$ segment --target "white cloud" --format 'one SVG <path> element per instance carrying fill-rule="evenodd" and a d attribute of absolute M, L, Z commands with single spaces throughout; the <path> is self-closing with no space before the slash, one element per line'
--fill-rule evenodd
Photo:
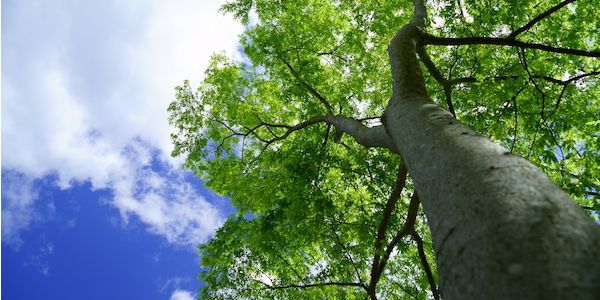
<path fill-rule="evenodd" d="M 177 289 L 171 294 L 171 295 L 169 299 L 172 300 L 194 300 L 195 298 L 195 296 L 190 292 L 185 290 Z"/>
<path fill-rule="evenodd" d="M 185 180 L 174 160 L 167 157 L 171 149 L 166 108 L 174 94 L 173 88 L 185 79 L 200 80 L 210 54 L 216 51 L 226 50 L 230 56 L 235 56 L 237 35 L 243 28 L 216 12 L 220 4 L 214 1 L 179 0 L 175 1 L 77 1 L 59 0 L 50 2 L 38 0 L 24 1 L 3 1 L 2 51 L 2 168 L 22 174 L 23 180 L 3 186 L 2 237 L 15 244 L 19 242 L 19 233 L 35 221 L 34 203 L 39 200 L 30 183 L 51 173 L 58 176 L 57 184 L 62 188 L 68 188 L 75 182 L 89 181 L 94 189 L 110 189 L 115 197 L 108 202 L 118 209 L 125 221 L 134 216 L 147 225 L 150 232 L 163 236 L 172 243 L 187 245 L 203 241 L 222 223 L 224 216 Z M 158 159 L 163 169 L 158 170 L 151 167 Z"/>
<path fill-rule="evenodd" d="M 3 173 L 2 187 L 2 195 L 3 199 L 2 204 L 1 222 L 2 232 L 2 241 L 12 246 L 16 249 L 19 249 L 23 242 L 19 235 L 20 232 L 27 229 L 31 223 L 39 218 L 39 213 L 33 210 L 34 201 L 38 196 L 38 192 L 31 179 L 11 172 Z"/>
<path fill-rule="evenodd" d="M 171 243 L 188 246 L 191 248 L 208 239 L 217 227 L 223 223 L 225 216 L 214 206 L 203 198 L 185 178 L 182 172 L 167 168 L 158 172 L 146 164 L 141 166 L 123 173 L 120 182 L 112 184 L 114 197 L 111 203 L 120 211 L 122 219 L 127 223 L 130 217 L 134 216 L 147 225 L 150 232 L 163 236 Z M 133 152 L 130 159 L 134 160 L 138 152 Z"/>

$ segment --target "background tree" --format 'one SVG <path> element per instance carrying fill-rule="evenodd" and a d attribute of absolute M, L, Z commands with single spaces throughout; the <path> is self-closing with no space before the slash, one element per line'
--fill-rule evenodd
<path fill-rule="evenodd" d="M 174 155 L 186 156 L 186 166 L 201 176 L 213 191 L 230 197 L 238 209 L 208 244 L 201 246 L 205 298 L 225 299 L 284 298 L 396 299 L 419 298 L 476 299 L 488 298 L 545 299 L 592 299 L 600 293 L 600 230 L 575 202 L 592 212 L 598 205 L 600 133 L 597 43 L 598 25 L 592 1 L 483 1 L 434 1 L 425 6 L 421 1 L 257 1 L 239 0 L 223 6 L 248 26 L 241 39 L 248 60 L 236 63 L 221 55 L 215 55 L 197 91 L 186 82 L 177 89 L 177 98 L 169 108 L 172 124 L 176 127 Z M 521 156 L 534 163 L 574 199 L 575 203 L 539 170 Z M 419 62 L 429 71 L 427 77 L 421 74 Z M 253 11 L 259 20 L 249 22 Z"/>

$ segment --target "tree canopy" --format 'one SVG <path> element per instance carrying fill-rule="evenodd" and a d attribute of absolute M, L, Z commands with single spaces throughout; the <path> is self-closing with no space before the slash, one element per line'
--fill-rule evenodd
<path fill-rule="evenodd" d="M 176 100 L 169 105 L 170 121 L 177 131 L 172 137 L 175 147 L 173 155 L 185 157 L 185 167 L 194 171 L 210 189 L 231 199 L 237 210 L 207 244 L 200 246 L 205 284 L 201 296 L 210 299 L 310 299 L 314 298 L 365 299 L 372 288 L 381 299 L 419 299 L 438 298 L 436 263 L 429 228 L 409 173 L 395 150 L 375 138 L 374 130 L 384 130 L 380 119 L 393 92 L 387 48 L 394 34 L 413 17 L 414 4 L 406 0 L 378 1 L 303 1 L 237 0 L 224 5 L 222 10 L 233 15 L 247 27 L 240 39 L 245 57 L 237 62 L 221 54 L 215 54 L 198 88 L 186 81 L 176 89 Z M 419 58 L 430 98 L 474 130 L 534 163 L 591 215 L 600 208 L 600 142 L 599 23 L 595 1 L 487 1 L 427 1 L 426 47 L 419 47 Z"/>

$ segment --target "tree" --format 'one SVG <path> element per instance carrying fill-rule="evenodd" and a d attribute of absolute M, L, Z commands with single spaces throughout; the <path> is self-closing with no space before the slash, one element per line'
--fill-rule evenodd
<path fill-rule="evenodd" d="M 558 3 L 531 1 L 434 1 L 427 8 L 422 1 L 299 1 L 237 0 L 222 7 L 240 19 L 247 28 L 241 39 L 247 60 L 235 63 L 222 55 L 215 55 L 197 91 L 187 81 L 177 89 L 176 99 L 169 107 L 171 123 L 176 127 L 174 155 L 186 157 L 185 166 L 196 172 L 213 191 L 229 197 L 238 210 L 206 245 L 201 246 L 204 281 L 202 297 L 220 299 L 280 298 L 398 299 L 415 298 L 474 299 L 595 299 L 600 293 L 600 228 L 592 221 L 598 208 L 600 142 L 598 62 L 597 39 L 598 22 L 593 1 L 568 0 Z M 257 12 L 258 23 L 250 23 L 251 12 Z M 422 75 L 421 64 L 429 71 L 427 76 Z"/>

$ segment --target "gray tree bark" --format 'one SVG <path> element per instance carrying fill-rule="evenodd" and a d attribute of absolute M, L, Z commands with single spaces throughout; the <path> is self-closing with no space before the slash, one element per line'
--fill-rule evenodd
<path fill-rule="evenodd" d="M 531 163 L 478 134 L 429 100 L 416 56 L 416 48 L 422 34 L 414 21 L 399 31 L 388 47 L 394 82 L 393 95 L 384 114 L 383 121 L 387 132 L 414 180 L 432 232 L 439 276 L 441 294 L 444 299 L 600 299 L 600 227 L 538 168 Z"/>

